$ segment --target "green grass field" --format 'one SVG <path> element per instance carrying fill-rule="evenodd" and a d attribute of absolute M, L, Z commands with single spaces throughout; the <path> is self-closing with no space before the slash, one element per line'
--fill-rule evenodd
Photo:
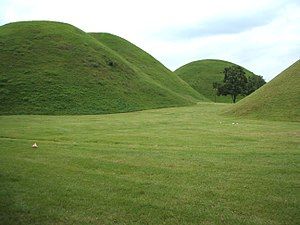
<path fill-rule="evenodd" d="M 236 224 L 240 225 L 245 224 L 299 224 L 300 144 L 299 122 L 288 122 L 236 119 L 219 115 L 227 104 L 202 103 L 195 106 L 142 111 L 138 112 L 106 115 L 76 116 L 0 116 L 0 224 L 156 224 Z M 39 146 L 38 150 L 32 150 L 31 145 L 36 141 Z"/>

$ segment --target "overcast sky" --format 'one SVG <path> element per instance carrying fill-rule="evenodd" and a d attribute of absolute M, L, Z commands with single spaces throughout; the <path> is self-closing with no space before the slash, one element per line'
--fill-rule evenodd
<path fill-rule="evenodd" d="M 147 1 L 141 0 L 56 0 L 0 0 L 0 25 L 11 22 L 27 20 L 49 20 L 69 23 L 87 32 L 109 32 L 120 36 L 132 42 L 148 52 L 172 70 L 192 61 L 203 59 L 220 59 L 230 61 L 240 65 L 264 77 L 268 81 L 294 62 L 300 59 L 300 0 L 294 0 L 204 0 L 151 0 Z"/>

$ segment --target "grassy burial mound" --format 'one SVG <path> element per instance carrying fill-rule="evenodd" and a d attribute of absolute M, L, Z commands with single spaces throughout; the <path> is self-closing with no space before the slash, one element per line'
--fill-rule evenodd
<path fill-rule="evenodd" d="M 300 98 L 299 100 L 300 92 L 300 60 L 299 60 L 282 72 L 272 80 L 268 83 L 256 91 L 252 94 L 245 98 L 237 104 L 231 107 L 226 113 L 230 115 L 247 116 L 255 118 L 278 120 L 300 121 Z"/>
<path fill-rule="evenodd" d="M 205 59 L 207 60 L 201 60 L 192 62 L 185 65 L 179 68 L 175 72 L 176 74 L 190 85 L 197 91 L 204 96 L 212 101 L 223 102 L 232 102 L 231 97 L 229 96 L 216 96 L 215 92 L 212 87 L 213 82 L 222 82 L 224 78 L 224 73 L 223 75 L 224 68 L 236 65 L 230 62 L 219 60 Z M 255 74 L 244 68 L 246 76 L 252 76 Z M 241 96 L 238 96 L 238 99 L 241 99 Z"/>
<path fill-rule="evenodd" d="M 174 73 L 168 69 L 161 63 L 149 54 L 130 42 L 122 38 L 112 34 L 106 33 L 89 33 L 104 45 L 113 50 L 127 61 L 140 73 L 146 74 L 147 76 L 156 81 L 162 86 L 183 96 L 188 99 L 192 97 L 197 99 L 201 101 L 207 101 L 207 99 L 192 88 L 184 81 L 180 78 Z"/>
<path fill-rule="evenodd" d="M 0 114 L 96 114 L 122 112 L 153 108 L 188 105 L 195 103 L 200 95 L 174 75 L 172 79 L 173 83 L 168 86 L 162 82 L 169 79 L 165 73 L 159 78 L 149 76 L 124 58 L 115 51 L 104 45 L 90 35 L 71 25 L 56 22 L 36 21 L 34 22 L 20 22 L 8 24 L 0 27 L 0 99 L 1 103 Z M 170 90 L 171 85 L 177 87 Z"/>

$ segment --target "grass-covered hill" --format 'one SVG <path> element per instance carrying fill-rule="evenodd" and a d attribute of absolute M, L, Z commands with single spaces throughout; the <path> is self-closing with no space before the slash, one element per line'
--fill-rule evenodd
<path fill-rule="evenodd" d="M 20 22 L 8 24 L 0 27 L 0 114 L 94 114 L 122 112 L 153 108 L 188 105 L 195 103 L 201 96 L 175 75 L 165 72 L 165 68 L 161 65 L 151 76 L 120 55 L 115 51 L 104 45 L 90 35 L 75 27 L 64 23 L 40 21 Z"/>
<path fill-rule="evenodd" d="M 151 78 L 159 82 L 163 86 L 167 87 L 169 89 L 186 97 L 186 98 L 190 98 L 191 96 L 200 100 L 207 101 L 207 99 L 192 88 L 184 81 L 180 78 L 174 73 L 168 69 L 161 63 L 149 54 L 140 48 L 126 40 L 122 38 L 112 34 L 106 33 L 89 33 L 98 40 L 104 45 L 113 50 L 127 61 L 138 71 L 145 74 Z"/>
<path fill-rule="evenodd" d="M 179 68 L 175 72 L 176 74 L 190 85 L 197 91 L 207 98 L 211 100 L 211 101 L 215 101 L 215 97 L 217 102 L 232 102 L 231 97 L 229 96 L 216 96 L 212 86 L 212 82 L 222 82 L 224 78 L 224 73 L 223 75 L 224 68 L 231 66 L 236 65 L 236 64 L 230 62 L 219 60 L 207 59 L 205 60 L 201 60 L 192 62 L 185 65 Z M 251 76 L 255 74 L 246 69 L 244 69 L 247 76 Z M 238 96 L 238 100 L 241 99 L 241 96 Z"/>
<path fill-rule="evenodd" d="M 282 72 L 272 80 L 268 83 L 230 108 L 225 114 L 232 115 L 243 116 L 262 119 L 282 120 L 291 121 L 300 121 L 300 60 L 299 60 Z"/>

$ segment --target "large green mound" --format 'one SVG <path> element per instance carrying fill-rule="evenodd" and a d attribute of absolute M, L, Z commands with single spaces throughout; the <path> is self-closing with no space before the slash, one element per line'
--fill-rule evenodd
<path fill-rule="evenodd" d="M 129 62 L 115 51 L 102 44 L 92 36 L 70 25 L 56 22 L 37 21 L 33 22 L 20 22 L 8 24 L 0 27 L 0 97 L 1 101 L 0 114 L 93 114 L 122 112 L 153 108 L 188 105 L 195 103 L 201 96 L 175 75 L 169 78 L 170 73 L 159 73 L 159 79 L 155 76 L 150 76 Z M 168 84 L 171 79 L 172 83 Z"/>
<path fill-rule="evenodd" d="M 236 65 L 236 64 L 230 62 L 219 60 L 208 59 L 202 60 L 192 62 L 185 65 L 177 69 L 175 72 L 179 77 L 188 83 L 192 87 L 201 94 L 212 101 L 223 102 L 232 102 L 231 97 L 229 96 L 216 96 L 212 86 L 213 82 L 222 82 L 224 78 L 224 73 L 223 75 L 224 68 L 231 66 Z M 255 74 L 244 68 L 244 70 L 247 76 L 252 76 Z M 238 96 L 238 100 L 241 99 L 241 96 Z"/>
<path fill-rule="evenodd" d="M 207 101 L 207 99 L 192 88 L 186 82 L 181 79 L 153 57 L 135 45 L 122 38 L 112 34 L 106 33 L 90 33 L 93 37 L 100 41 L 104 45 L 113 50 L 128 61 L 136 70 L 147 75 L 157 81 L 162 85 L 175 92 L 178 93 L 187 98 L 191 98 L 191 96 L 201 101 Z"/>
<path fill-rule="evenodd" d="M 300 59 L 298 61 L 282 72 L 272 80 L 268 83 L 247 97 L 242 100 L 238 103 L 230 108 L 231 109 L 225 113 L 241 116 L 246 116 L 256 118 L 268 119 L 277 120 L 300 121 Z"/>

